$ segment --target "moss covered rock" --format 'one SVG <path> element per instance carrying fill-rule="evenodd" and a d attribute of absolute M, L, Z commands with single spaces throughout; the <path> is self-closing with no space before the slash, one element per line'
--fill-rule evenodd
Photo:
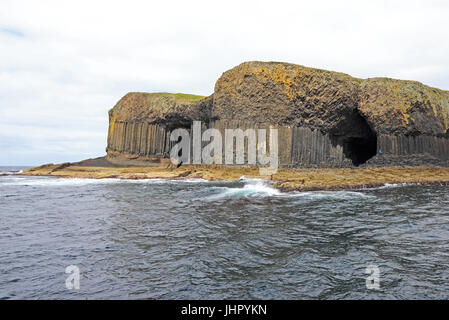
<path fill-rule="evenodd" d="M 358 108 L 361 113 L 378 133 L 383 134 L 425 135 L 442 136 L 448 134 L 449 124 L 449 92 L 427 86 L 415 81 L 409 81 L 384 78 L 371 78 L 361 82 L 359 96 L 360 96 Z"/>
<path fill-rule="evenodd" d="M 348 118 L 356 117 L 355 112 L 364 117 L 374 131 L 384 134 L 434 135 L 441 136 L 448 133 L 449 125 L 449 92 L 429 87 L 418 82 L 382 78 L 360 79 L 341 73 L 305 67 L 293 64 L 276 62 L 253 62 L 244 63 L 224 73 L 215 84 L 213 114 L 216 118 L 250 120 L 256 122 L 315 128 L 335 134 L 343 134 L 348 128 Z"/>
<path fill-rule="evenodd" d="M 345 74 L 310 68 L 287 63 L 267 62 L 246 62 L 224 73 L 215 84 L 213 115 L 221 119 L 231 119 L 236 118 L 263 123 L 270 123 L 278 125 L 303 126 L 317 128 L 327 131 L 342 130 L 341 123 L 349 114 L 353 114 L 357 107 L 360 80 L 351 77 Z"/>
<path fill-rule="evenodd" d="M 209 118 L 210 108 L 210 98 L 202 96 L 188 94 L 158 93 L 150 93 L 132 92 L 127 94 L 117 102 L 117 103 L 109 112 L 110 120 L 123 121 L 144 121 L 153 124 L 157 123 L 182 122 Z"/>

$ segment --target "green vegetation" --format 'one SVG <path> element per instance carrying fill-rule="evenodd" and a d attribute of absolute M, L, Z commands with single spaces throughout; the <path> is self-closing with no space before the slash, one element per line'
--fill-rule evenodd
<path fill-rule="evenodd" d="M 144 92 L 133 92 L 130 94 L 139 94 L 143 96 L 150 97 L 156 97 L 161 98 L 165 97 L 168 98 L 172 98 L 172 97 L 177 101 L 175 102 L 184 103 L 190 103 L 197 102 L 205 98 L 205 96 L 191 94 L 179 93 L 157 92 L 150 93 Z"/>
<path fill-rule="evenodd" d="M 201 100 L 205 98 L 205 96 L 195 95 L 192 94 L 176 93 L 175 96 L 176 101 L 183 103 L 194 102 L 200 101 Z"/>
<path fill-rule="evenodd" d="M 194 94 L 176 93 L 160 92 L 148 93 L 138 92 L 141 94 L 152 97 L 165 97 L 169 98 L 172 97 L 177 101 L 175 102 L 184 103 L 192 103 L 197 102 L 205 98 L 205 96 L 195 95 Z"/>

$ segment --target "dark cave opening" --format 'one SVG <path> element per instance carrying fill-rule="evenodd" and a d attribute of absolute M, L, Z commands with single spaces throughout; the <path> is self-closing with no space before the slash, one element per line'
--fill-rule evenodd
<path fill-rule="evenodd" d="M 352 161 L 353 165 L 358 166 L 366 162 L 377 154 L 377 135 L 375 131 L 373 131 L 363 116 L 356 112 L 348 116 L 344 122 L 343 120 L 341 131 L 337 138 L 337 143 L 343 147 L 343 152 L 346 157 Z"/>
<path fill-rule="evenodd" d="M 352 137 L 345 139 L 343 146 L 343 152 L 347 158 L 351 159 L 351 160 L 356 167 L 364 163 L 377 154 L 377 137 L 375 134 L 366 137 L 358 138 L 352 138 Z"/>

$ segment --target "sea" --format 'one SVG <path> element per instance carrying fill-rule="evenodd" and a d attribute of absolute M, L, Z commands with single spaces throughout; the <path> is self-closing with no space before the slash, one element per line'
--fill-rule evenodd
<path fill-rule="evenodd" d="M 449 299 L 449 186 L 389 185 L 371 189 L 345 191 L 281 192 L 262 180 L 242 178 L 236 181 L 174 180 L 150 180 L 86 179 L 20 176 L 23 167 L 0 167 L 0 299 Z"/>

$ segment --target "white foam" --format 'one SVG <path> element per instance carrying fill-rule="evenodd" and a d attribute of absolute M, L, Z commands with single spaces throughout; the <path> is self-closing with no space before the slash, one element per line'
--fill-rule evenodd
<path fill-rule="evenodd" d="M 45 177 L 9 177 L 1 181 L 1 185 L 29 186 L 72 186 L 79 186 L 99 184 L 105 184 L 128 183 L 142 183 L 146 184 L 157 183 L 162 183 L 167 180 L 161 179 L 142 179 L 138 180 L 134 179 L 124 179 L 110 178 L 100 179 L 78 178 L 67 178 Z"/>
<path fill-rule="evenodd" d="M 202 183 L 211 182 L 211 181 L 201 178 L 191 178 L 187 179 L 181 179 L 174 180 L 172 179 L 167 181 L 177 182 L 192 183 Z"/>
<path fill-rule="evenodd" d="M 208 197 L 209 200 L 215 200 L 224 198 L 245 197 L 267 197 L 278 196 L 282 194 L 280 191 L 274 188 L 267 184 L 267 182 L 259 179 L 247 179 L 243 177 L 239 179 L 246 182 L 243 187 L 214 187 L 214 189 L 222 191 L 219 193 Z"/>
<path fill-rule="evenodd" d="M 350 191 L 320 191 L 298 192 L 282 192 L 279 190 L 272 187 L 267 181 L 259 179 L 250 179 L 242 177 L 240 180 L 246 183 L 241 187 L 214 187 L 215 190 L 219 190 L 220 192 L 207 198 L 209 200 L 214 200 L 226 198 L 253 197 L 272 197 L 295 198 L 300 198 L 313 201 L 318 200 L 347 200 L 365 198 L 365 199 L 376 198 L 374 195 L 370 195 L 362 192 Z"/>
<path fill-rule="evenodd" d="M 367 198 L 365 199 L 373 198 L 377 198 L 373 195 L 370 195 L 362 192 L 350 191 L 346 191 L 320 191 L 300 192 L 296 192 L 295 195 L 297 197 L 302 197 L 309 198 L 313 200 L 322 200 L 320 199 L 327 200 L 349 200 L 357 198 Z"/>
<path fill-rule="evenodd" d="M 370 188 L 371 190 L 382 189 L 396 188 L 409 186 L 418 185 L 420 184 L 414 183 L 399 183 L 391 184 L 387 183 L 382 186 L 378 187 Z"/>
<path fill-rule="evenodd" d="M 49 177 L 40 177 L 24 176 L 18 177 L 8 176 L 1 181 L 1 185 L 45 186 L 79 186 L 97 184 L 112 184 L 121 183 L 144 184 L 178 183 L 213 183 L 201 178 L 179 179 L 164 179 L 160 178 L 146 179 L 129 179 L 107 178 L 98 179 L 88 178 L 71 178 Z"/>
<path fill-rule="evenodd" d="M 18 175 L 22 173 L 24 171 L 22 170 L 13 170 L 11 171 L 0 171 L 0 175 Z"/>
<path fill-rule="evenodd" d="M 270 182 L 262 179 L 241 177 L 240 180 L 245 185 L 237 187 L 231 187 L 220 185 L 212 186 L 212 189 L 220 191 L 206 199 L 213 200 L 227 198 L 254 197 L 272 197 L 301 198 L 311 200 L 348 200 L 356 198 L 374 198 L 376 197 L 362 192 L 350 191 L 321 191 L 299 192 L 281 192 L 280 190 L 273 188 Z M 175 180 L 156 178 L 158 179 L 127 179 L 109 178 L 99 179 L 77 178 L 40 177 L 24 176 L 7 176 L 0 180 L 0 185 L 31 186 L 46 186 L 50 187 L 73 186 L 98 185 L 126 183 L 129 184 L 140 184 L 189 183 L 200 183 L 217 184 L 217 181 L 209 181 L 204 179 L 198 178 Z M 225 181 L 226 184 L 235 184 L 236 182 Z"/>
<path fill-rule="evenodd" d="M 255 180 L 255 182 L 248 183 L 244 185 L 243 190 L 246 191 L 255 193 L 259 193 L 269 195 L 269 196 L 280 195 L 281 193 L 279 190 L 272 187 L 268 185 L 264 182 L 260 180 Z"/>

